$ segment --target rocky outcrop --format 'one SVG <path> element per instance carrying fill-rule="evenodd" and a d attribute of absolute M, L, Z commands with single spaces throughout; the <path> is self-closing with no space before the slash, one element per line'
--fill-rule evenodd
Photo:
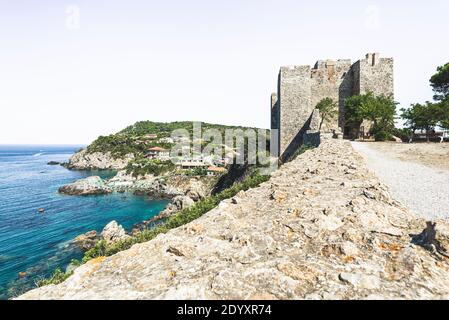
<path fill-rule="evenodd" d="M 135 194 L 146 196 L 157 199 L 171 199 L 171 201 L 164 210 L 156 216 L 135 225 L 132 230 L 132 234 L 135 235 L 178 212 L 193 205 L 193 203 L 202 199 L 211 193 L 212 187 L 216 182 L 216 177 L 191 177 L 179 175 L 170 175 L 158 177 L 150 175 L 135 177 L 125 171 L 119 171 L 116 176 L 108 180 L 104 181 L 99 177 L 91 177 L 77 181 L 60 188 L 58 192 L 70 195 L 87 195 L 104 194 L 112 192 L 131 192 Z M 92 241 L 85 241 L 82 234 L 79 242 L 75 242 L 84 250 L 92 244 Z"/>
<path fill-rule="evenodd" d="M 92 248 L 96 245 L 98 241 L 103 240 L 108 244 L 114 243 L 129 238 L 125 231 L 125 229 L 114 220 L 110 222 L 105 226 L 100 234 L 99 234 L 94 230 L 87 232 L 76 237 L 72 242 L 76 246 L 85 251 L 86 251 Z"/>
<path fill-rule="evenodd" d="M 195 201 L 201 199 L 210 194 L 212 188 L 216 181 L 216 177 L 192 177 L 181 175 L 168 174 L 161 176 L 155 176 L 150 174 L 136 177 L 121 169 L 113 178 L 105 181 L 106 186 L 112 190 L 118 192 L 131 192 L 140 195 L 146 195 L 156 199 L 158 198 L 171 199 L 180 195 L 186 195 Z"/>
<path fill-rule="evenodd" d="M 169 198 L 173 198 L 179 195 L 185 195 L 196 201 L 201 199 L 210 194 L 213 187 L 216 182 L 216 177 L 191 177 L 183 175 L 170 175 L 158 177 L 150 184 L 137 183 L 138 189 L 151 196 L 157 196 L 158 194 L 162 194 Z"/>
<path fill-rule="evenodd" d="M 256 299 L 270 299 L 449 299 L 449 264 L 445 255 L 448 249 L 448 225 L 442 221 L 430 224 L 417 218 L 391 197 L 386 186 L 367 170 L 363 160 L 345 140 L 323 140 L 320 147 L 306 152 L 274 173 L 269 181 L 257 188 L 240 193 L 232 199 L 224 201 L 216 208 L 195 221 L 161 235 L 149 242 L 135 245 L 130 249 L 106 258 L 98 258 L 76 269 L 73 275 L 63 283 L 39 288 L 22 295 L 20 299 Z"/>
<path fill-rule="evenodd" d="M 102 231 L 101 234 L 102 239 L 105 240 L 107 244 L 110 244 L 115 243 L 122 240 L 125 240 L 130 237 L 126 234 L 126 233 L 123 227 L 120 225 L 114 220 L 107 224 Z"/>
<path fill-rule="evenodd" d="M 194 205 L 195 201 L 189 197 L 184 195 L 179 195 L 172 199 L 172 201 L 168 204 L 166 208 L 157 215 L 147 220 L 145 220 L 135 225 L 134 226 L 131 232 L 132 235 L 136 235 L 140 233 L 146 229 L 150 228 L 154 226 L 158 223 L 182 210 L 190 207 Z"/>
<path fill-rule="evenodd" d="M 216 180 L 207 177 L 201 178 L 197 178 L 174 176 L 176 177 L 171 177 L 165 181 L 164 179 L 163 189 L 166 195 L 175 195 L 165 209 L 155 216 L 147 220 L 142 221 L 134 226 L 131 233 L 135 235 L 146 229 L 150 228 L 156 224 L 182 210 L 190 207 L 194 205 L 194 203 L 202 199 L 211 193 L 211 182 Z M 170 183 L 168 188 L 166 187 L 166 183 Z M 170 193 L 165 190 L 171 190 L 171 193 Z"/>
<path fill-rule="evenodd" d="M 103 170 L 107 169 L 114 170 L 120 170 L 125 168 L 130 161 L 134 159 L 134 154 L 128 154 L 122 157 L 114 157 L 110 152 L 104 153 L 98 152 L 92 153 L 88 153 L 86 149 L 83 149 L 72 156 L 69 161 L 65 166 L 70 169 L 79 170 L 96 170 L 94 169 Z"/>
<path fill-rule="evenodd" d="M 133 228 L 131 234 L 136 235 L 144 230 L 152 227 L 158 223 L 182 210 L 192 206 L 196 202 L 211 194 L 213 187 L 217 181 L 215 177 L 191 177 L 174 175 L 158 179 L 160 184 L 159 186 L 159 190 L 163 190 L 162 193 L 171 198 L 171 201 L 164 210 L 157 215 L 149 219 L 136 224 Z M 145 193 L 154 196 L 154 191 L 147 192 Z"/>
<path fill-rule="evenodd" d="M 82 196 L 93 195 L 107 194 L 113 191 L 104 183 L 104 181 L 100 177 L 96 176 L 92 176 L 87 178 L 78 180 L 76 182 L 63 186 L 58 189 L 59 193 L 70 195 L 80 195 Z"/>
<path fill-rule="evenodd" d="M 190 198 L 194 201 L 198 201 L 202 199 L 206 196 L 207 192 L 205 191 L 203 186 L 198 181 L 194 181 L 190 186 L 186 192 L 186 196 Z"/>
<path fill-rule="evenodd" d="M 115 191 L 120 192 L 130 192 L 141 195 L 148 195 L 154 198 L 170 198 L 182 192 L 173 188 L 165 183 L 165 177 L 157 177 L 151 174 L 136 177 L 130 174 L 123 170 L 121 170 L 113 177 L 106 181 L 108 186 Z"/>
<path fill-rule="evenodd" d="M 86 251 L 94 247 L 97 242 L 98 242 L 99 238 L 96 231 L 94 230 L 85 233 L 76 237 L 73 241 L 74 244 L 84 251 Z"/>
<path fill-rule="evenodd" d="M 176 212 L 192 206 L 192 204 L 193 206 L 195 201 L 191 198 L 187 196 L 176 196 L 172 201 L 162 213 L 168 216 Z"/>

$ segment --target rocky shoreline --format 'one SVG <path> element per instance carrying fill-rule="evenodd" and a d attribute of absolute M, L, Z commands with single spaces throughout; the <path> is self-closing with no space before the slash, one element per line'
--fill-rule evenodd
<path fill-rule="evenodd" d="M 165 209 L 155 216 L 149 219 L 136 224 L 129 233 L 124 232 L 126 236 L 135 235 L 169 217 L 179 211 L 189 207 L 210 194 L 216 181 L 215 177 L 191 177 L 171 174 L 159 177 L 150 175 L 135 177 L 123 170 L 117 173 L 114 177 L 104 180 L 98 176 L 93 176 L 73 182 L 64 186 L 60 187 L 58 191 L 62 194 L 83 196 L 108 194 L 114 192 L 124 193 L 127 192 L 142 196 L 146 196 L 155 199 L 168 199 L 170 202 Z M 96 243 L 105 238 L 96 234 L 96 231 L 90 231 L 81 235 L 74 239 L 73 243 L 83 250 L 86 251 L 95 246 Z M 122 228 L 120 225 L 116 228 Z"/>
<path fill-rule="evenodd" d="M 162 199 L 171 200 L 166 208 L 157 215 L 149 219 L 136 224 L 128 233 L 119 225 L 115 221 L 111 221 L 105 228 L 111 228 L 124 236 L 116 237 L 114 241 L 135 235 L 169 217 L 179 211 L 189 207 L 210 194 L 216 182 L 216 177 L 190 177 L 181 175 L 169 174 L 161 176 L 148 175 L 136 177 L 122 169 L 135 157 L 131 154 L 121 158 L 113 158 L 110 153 L 88 153 L 85 148 L 72 156 L 63 166 L 71 170 L 118 170 L 115 176 L 106 180 L 98 176 L 91 176 L 60 187 L 57 192 L 66 195 L 84 196 L 97 195 L 106 195 L 114 192 L 123 193 L 130 193 L 141 196 L 145 196 L 157 200 Z M 74 238 L 72 243 L 84 251 L 91 249 L 99 240 L 108 240 L 103 235 L 105 230 L 100 234 L 93 230 Z"/>
<path fill-rule="evenodd" d="M 93 176 L 78 180 L 74 182 L 63 186 L 58 189 L 58 193 L 69 195 L 81 195 L 79 196 L 96 195 L 107 194 L 112 192 L 112 189 L 98 176 Z"/>
<path fill-rule="evenodd" d="M 388 189 L 367 168 L 361 156 L 355 152 L 347 141 L 323 140 L 320 147 L 306 152 L 274 173 L 270 180 L 229 200 L 225 200 L 216 208 L 194 221 L 132 248 L 106 258 L 95 259 L 77 268 L 72 276 L 61 284 L 42 287 L 23 294 L 19 299 L 336 299 L 447 299 L 449 295 L 449 264 L 447 260 L 449 249 L 449 225 L 443 221 L 429 222 L 418 218 L 391 197 Z"/>

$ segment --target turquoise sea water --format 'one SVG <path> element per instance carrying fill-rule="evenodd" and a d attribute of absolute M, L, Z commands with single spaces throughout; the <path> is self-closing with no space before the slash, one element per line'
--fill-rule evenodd
<path fill-rule="evenodd" d="M 79 146 L 0 146 L 0 299 L 7 299 L 33 287 L 36 280 L 50 275 L 57 266 L 64 269 L 73 258 L 82 258 L 82 252 L 68 244 L 74 237 L 91 230 L 101 231 L 104 226 L 112 220 L 115 220 L 129 230 L 134 224 L 158 214 L 166 205 L 167 201 L 154 201 L 145 197 L 128 194 L 115 194 L 85 197 L 59 195 L 57 190 L 60 186 L 91 175 L 99 175 L 106 179 L 115 173 L 105 171 L 95 172 L 72 171 L 59 166 L 48 166 L 47 161 L 66 161 Z M 26 272 L 26 277 L 19 279 L 18 272 Z M 45 208 L 45 213 L 39 213 L 38 208 Z"/>

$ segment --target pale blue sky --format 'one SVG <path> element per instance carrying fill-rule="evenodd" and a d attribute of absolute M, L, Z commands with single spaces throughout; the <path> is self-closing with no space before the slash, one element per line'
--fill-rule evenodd
<path fill-rule="evenodd" d="M 265 0 L 191 1 L 81 0 L 64 1 L 0 0 L 0 143 L 88 143 L 99 135 L 112 133 L 138 120 L 170 121 L 177 120 L 198 120 L 219 123 L 269 127 L 269 95 L 275 90 L 278 70 L 281 65 L 312 64 L 319 59 L 351 58 L 354 62 L 369 52 L 380 52 L 382 56 L 395 57 L 395 81 L 396 99 L 402 106 L 431 99 L 432 95 L 428 80 L 438 66 L 449 61 L 448 27 L 449 1 L 321 1 Z"/>

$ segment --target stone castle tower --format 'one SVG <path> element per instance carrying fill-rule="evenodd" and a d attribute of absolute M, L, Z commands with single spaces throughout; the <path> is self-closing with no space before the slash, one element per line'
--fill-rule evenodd
<path fill-rule="evenodd" d="M 393 58 L 381 58 L 377 52 L 373 54 L 367 54 L 365 59 L 360 60 L 352 64 L 351 60 L 319 60 L 312 69 L 310 66 L 293 66 L 281 67 L 278 78 L 278 84 L 277 93 L 271 94 L 271 128 L 279 130 L 278 138 L 279 154 L 282 158 L 286 158 L 296 150 L 303 142 L 303 135 L 310 127 L 316 106 L 324 98 L 329 97 L 338 102 L 339 110 L 339 116 L 334 122 L 324 124 L 325 130 L 335 130 L 344 132 L 349 129 L 345 127 L 344 110 L 344 100 L 351 96 L 371 92 L 376 95 L 394 95 L 393 78 Z"/>

